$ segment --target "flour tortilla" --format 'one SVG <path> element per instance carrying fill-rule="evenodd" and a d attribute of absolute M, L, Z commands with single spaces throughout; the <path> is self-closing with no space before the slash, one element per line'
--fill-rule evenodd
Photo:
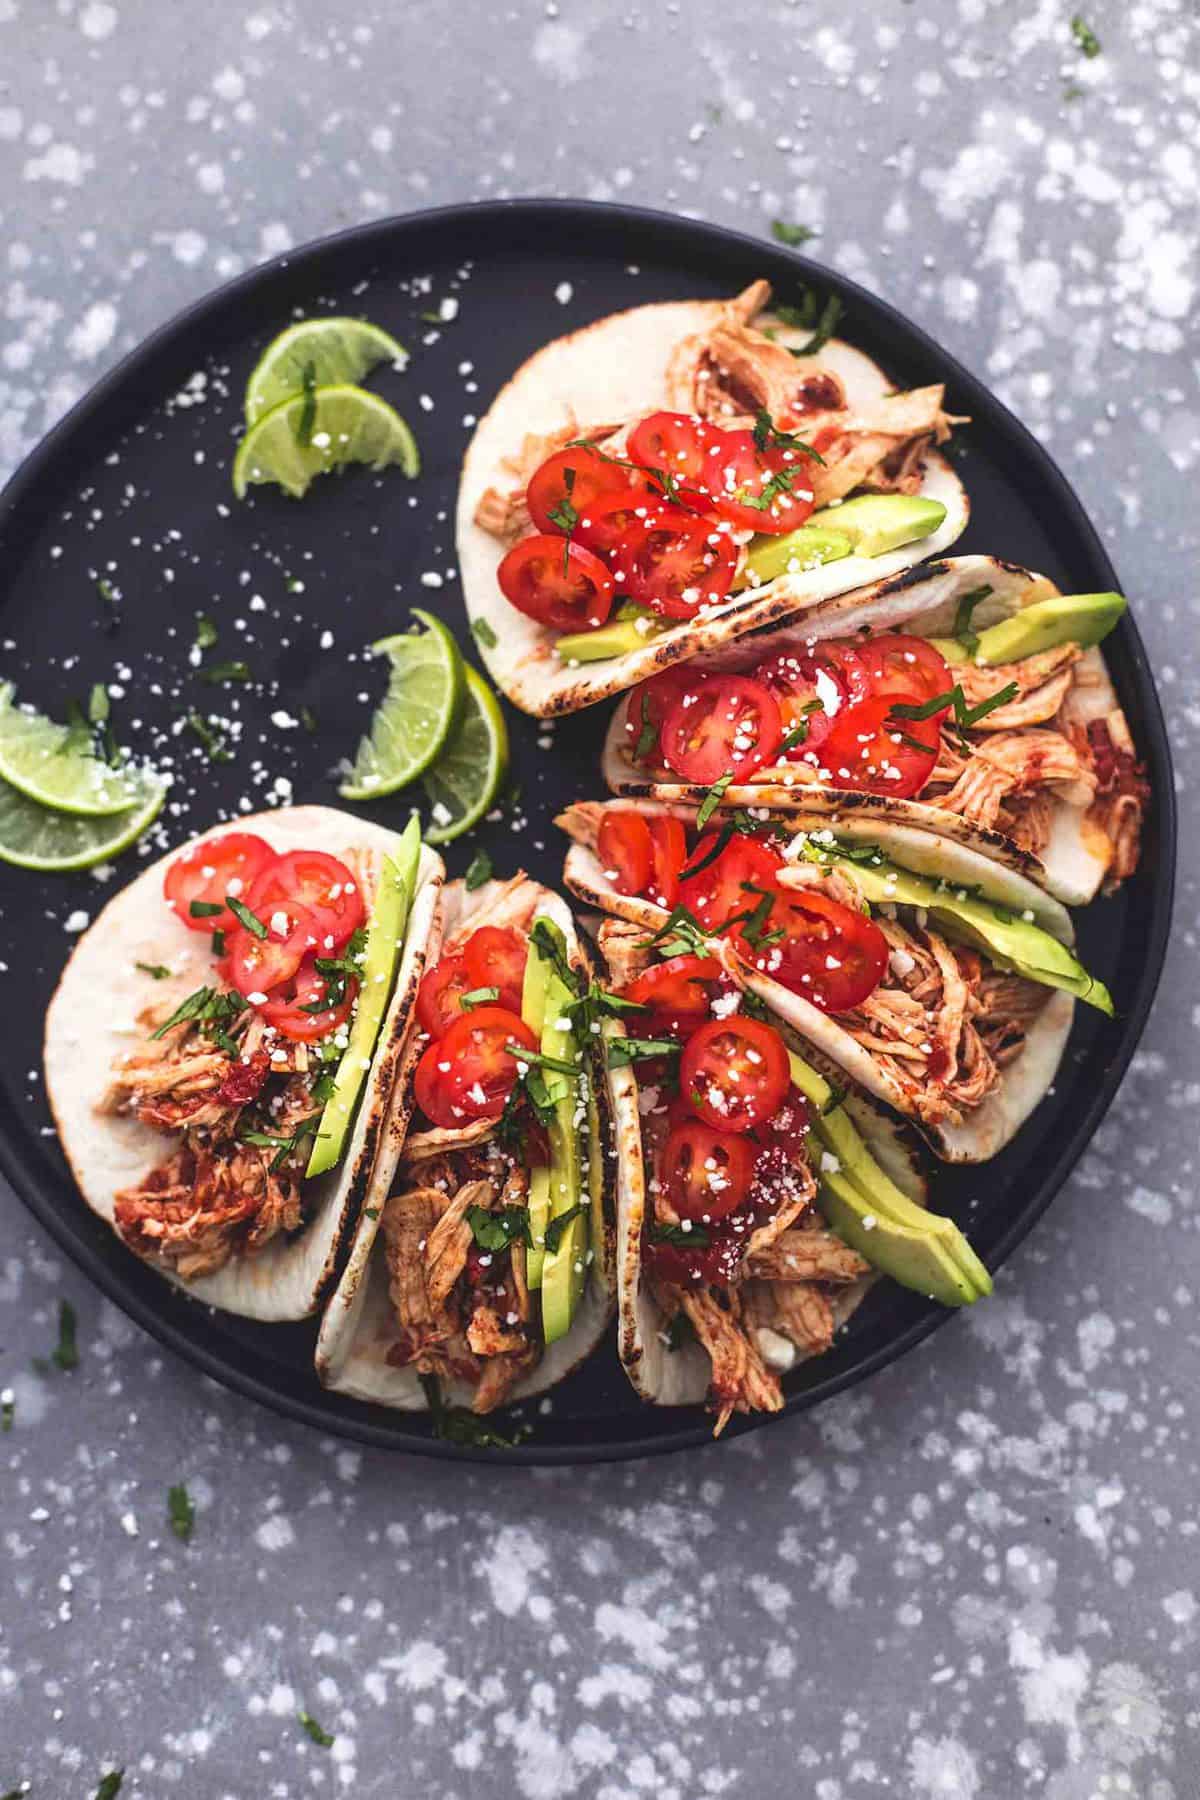
<path fill-rule="evenodd" d="M 136 1018 L 147 1007 L 173 1006 L 212 978 L 213 961 L 207 937 L 188 929 L 162 900 L 163 873 L 179 850 L 148 867 L 111 900 L 75 947 L 47 1012 L 44 1053 L 47 1093 L 62 1148 L 85 1201 L 100 1218 L 113 1225 L 115 1193 L 137 1182 L 168 1155 L 171 1139 L 134 1119 L 102 1116 L 94 1108 L 111 1081 L 112 1066 L 145 1035 Z M 314 1313 L 331 1278 L 342 1235 L 360 1212 L 381 1148 L 381 1134 L 444 872 L 440 857 L 423 846 L 397 977 L 344 1157 L 335 1169 L 305 1185 L 306 1224 L 292 1239 L 275 1238 L 256 1254 L 237 1256 L 213 1275 L 185 1282 L 162 1269 L 168 1280 L 199 1302 L 257 1320 L 289 1322 Z M 399 839 L 392 831 L 332 808 L 301 806 L 237 820 L 229 829 L 254 831 L 280 852 L 312 848 L 343 856 L 353 849 L 394 853 Z M 136 968 L 138 962 L 169 967 L 171 977 L 159 981 Z"/>
<path fill-rule="evenodd" d="M 642 1280 L 642 1248 L 648 1196 L 635 1066 L 609 1068 L 607 1078 L 617 1142 L 618 1355 L 638 1396 L 657 1405 L 696 1405 L 705 1402 L 711 1378 L 711 1359 L 700 1344 L 689 1338 L 672 1351 L 665 1340 L 665 1321 L 648 1283 Z M 926 1184 L 899 1127 L 855 1095 L 852 1120 L 877 1160 L 901 1190 L 920 1205 L 925 1202 Z M 878 1278 L 874 1273 L 836 1290 L 831 1303 L 837 1328 L 843 1327 Z M 816 1064 L 810 1044 L 782 1021 L 782 1033 L 790 1048 Z M 608 1036 L 621 1036 L 620 1027 L 612 1027 Z M 796 1360 L 808 1360 L 800 1351 Z"/>
<path fill-rule="evenodd" d="M 941 554 L 965 529 L 970 508 L 966 493 L 943 455 L 927 451 L 921 493 L 948 508 L 940 529 L 916 543 L 877 557 L 853 556 L 811 571 L 788 575 L 735 596 L 703 620 L 676 624 L 636 652 L 590 665 L 568 666 L 555 655 L 556 634 L 517 611 L 502 595 L 495 575 L 506 547 L 474 522 L 477 503 L 488 487 L 513 485 L 502 461 L 519 450 L 525 436 L 645 416 L 668 405 L 667 371 L 680 340 L 710 330 L 723 314 L 724 301 L 681 301 L 642 306 L 604 318 L 545 346 L 520 366 L 478 425 L 465 457 L 457 510 L 457 553 L 467 611 L 490 677 L 516 706 L 539 717 L 570 713 L 626 689 L 671 664 L 807 610 L 831 597 L 899 573 L 925 557 Z M 874 361 L 836 338 L 821 349 L 819 361 L 841 377 L 850 407 L 863 406 L 892 391 L 894 385 Z M 802 344 L 807 334 L 779 324 L 768 312 L 762 316 L 783 343 Z"/>
<path fill-rule="evenodd" d="M 830 602 L 781 627 L 758 632 L 694 659 L 698 670 L 744 672 L 769 655 L 863 630 L 908 632 L 921 637 L 952 636 L 959 597 L 985 585 L 994 591 L 974 608 L 971 626 L 978 631 L 1060 592 L 1052 582 L 1019 566 L 986 555 L 936 561 Z M 764 807 L 781 814 L 829 805 L 839 818 L 894 819 L 957 841 L 1028 878 L 1067 905 L 1086 904 L 1097 892 L 1108 867 L 1108 840 L 1088 820 L 1086 799 L 1065 793 L 1055 798 L 1050 837 L 1040 857 L 1022 849 L 1000 831 L 977 826 L 933 803 L 824 788 L 806 782 L 793 785 L 759 781 L 729 786 L 721 800 L 724 807 Z M 705 790 L 681 782 L 650 782 L 631 756 L 622 706 L 611 719 L 601 763 L 605 780 L 612 793 L 698 806 Z M 1068 714 L 1086 723 L 1118 709 L 1117 697 L 1099 647 L 1085 651 L 1067 705 Z"/>
<path fill-rule="evenodd" d="M 428 1402 L 415 1369 L 388 1364 L 387 1354 L 397 1335 L 381 1239 L 377 1244 L 380 1212 L 389 1195 L 414 1106 L 411 1078 L 425 1041 L 413 1016 L 387 1123 L 387 1143 L 395 1149 L 386 1168 L 381 1158 L 366 1207 L 359 1217 L 347 1265 L 324 1313 L 317 1342 L 316 1365 L 322 1384 L 358 1399 L 405 1411 L 427 1411 Z M 546 916 L 563 931 L 571 964 L 590 978 L 590 966 L 568 907 L 557 894 L 524 877 L 506 882 L 492 881 L 469 893 L 460 880 L 444 889 L 427 960 L 430 967 L 444 950 L 485 923 L 526 929 L 536 916 Z M 606 1331 L 613 1305 L 612 1272 L 616 1251 L 611 1199 L 606 1207 L 610 1238 L 593 1263 L 571 1331 L 544 1351 L 537 1364 L 513 1390 L 511 1404 L 533 1396 L 557 1384 L 594 1350 Z M 471 1384 L 452 1381 L 442 1383 L 442 1399 L 448 1404 L 470 1406 Z M 607 1136 L 606 1119 L 602 1116 L 602 1144 Z M 608 1111 L 599 1093 L 603 1115 Z"/>
<path fill-rule="evenodd" d="M 1046 1004 L 1030 1028 L 1020 1055 L 1003 1070 L 1000 1082 L 980 1106 L 965 1115 L 962 1124 L 916 1125 L 940 1157 L 951 1162 L 983 1162 L 1003 1148 L 1050 1088 L 1070 1034 L 1074 997 L 1061 990 L 1051 990 Z M 1073 928 L 1066 910 L 1016 872 L 993 863 L 965 845 L 880 820 L 869 828 L 838 823 L 838 834 L 876 843 L 900 865 L 982 891 L 984 896 L 1016 912 L 1033 911 L 1035 921 L 1066 945 L 1073 941 Z M 739 984 L 755 994 L 804 1039 L 836 1063 L 861 1091 L 901 1113 L 912 1115 L 908 1097 L 887 1071 L 835 1019 L 779 983 L 742 963 L 726 940 L 716 938 L 707 947 Z M 604 912 L 657 931 L 668 919 L 668 911 L 648 900 L 619 894 L 601 866 L 594 847 L 604 809 L 633 806 L 645 814 L 668 814 L 694 826 L 695 809 L 641 801 L 576 804 L 556 820 L 574 840 L 564 863 L 564 882 L 576 897 Z M 804 817 L 791 817 L 785 824 L 796 831 L 804 828 Z M 809 819 L 809 827 L 825 828 L 826 819 Z"/>

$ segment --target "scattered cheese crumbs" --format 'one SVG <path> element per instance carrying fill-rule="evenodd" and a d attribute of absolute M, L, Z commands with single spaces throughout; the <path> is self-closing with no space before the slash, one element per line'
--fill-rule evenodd
<path fill-rule="evenodd" d="M 66 933 L 77 934 L 85 930 L 89 923 L 89 915 L 85 910 L 77 909 L 71 913 L 65 921 L 63 927 Z"/>
<path fill-rule="evenodd" d="M 440 589 L 443 585 L 443 577 L 435 571 L 426 571 L 421 574 L 420 580 L 423 586 L 434 589 Z"/>
<path fill-rule="evenodd" d="M 830 1174 L 839 1172 L 842 1166 L 837 1156 L 828 1151 L 824 1151 L 821 1156 L 820 1169 L 821 1174 Z"/>
<path fill-rule="evenodd" d="M 555 299 L 562 305 L 568 304 L 573 296 L 573 287 L 571 283 L 564 280 L 555 287 Z"/>

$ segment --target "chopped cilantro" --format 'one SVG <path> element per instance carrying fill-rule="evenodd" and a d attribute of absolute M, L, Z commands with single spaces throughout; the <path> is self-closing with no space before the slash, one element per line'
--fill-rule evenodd
<path fill-rule="evenodd" d="M 226 745 L 223 733 L 214 727 L 213 723 L 193 710 L 185 717 L 185 727 L 195 735 L 205 750 L 211 762 L 228 762 L 233 760 L 233 753 Z"/>
<path fill-rule="evenodd" d="M 311 446 L 313 430 L 316 422 L 317 406 L 316 368 L 314 362 L 310 360 L 304 366 L 302 374 L 303 404 L 295 426 L 295 437 L 299 448 L 306 449 Z"/>
<path fill-rule="evenodd" d="M 467 891 L 474 891 L 492 878 L 494 871 L 492 859 L 486 851 L 481 850 L 476 853 L 465 874 L 464 885 Z"/>
<path fill-rule="evenodd" d="M 977 606 L 993 593 L 993 587 L 988 583 L 970 590 L 961 596 L 957 604 L 951 635 L 973 656 L 978 647 L 979 637 L 971 628 L 972 614 Z"/>
<path fill-rule="evenodd" d="M 67 1372 L 77 1369 L 79 1362 L 76 1333 L 76 1315 L 70 1303 L 64 1299 L 59 1306 L 59 1336 L 57 1345 L 51 1353 L 51 1361 L 60 1371 Z"/>
<path fill-rule="evenodd" d="M 210 684 L 226 682 L 248 683 L 253 679 L 249 666 L 243 661 L 237 660 L 214 664 L 199 671 L 199 679 Z"/>
<path fill-rule="evenodd" d="M 257 939 L 264 940 L 268 936 L 267 927 L 242 901 L 232 894 L 227 894 L 225 902 L 228 908 L 245 928 Z"/>
<path fill-rule="evenodd" d="M 317 715 L 310 706 L 304 705 L 299 708 L 298 716 L 305 730 L 311 734 L 315 733 L 318 727 Z"/>
<path fill-rule="evenodd" d="M 637 741 L 633 754 L 634 761 L 642 762 L 655 744 L 658 735 L 657 728 L 651 720 L 648 694 L 644 689 L 640 696 L 641 724 Z"/>
<path fill-rule="evenodd" d="M 196 919 L 200 919 L 218 916 L 224 909 L 223 904 L 196 900 L 192 900 L 189 904 L 189 916 Z"/>
<path fill-rule="evenodd" d="M 697 830 L 703 830 L 722 799 L 733 779 L 733 771 L 729 770 L 709 787 L 698 810 L 695 823 Z"/>
<path fill-rule="evenodd" d="M 573 1077 L 580 1073 L 579 1063 L 556 1057 L 537 1050 L 530 1050 L 515 1041 L 504 1046 L 506 1052 L 528 1066 L 547 1069 Z"/>
<path fill-rule="evenodd" d="M 101 1779 L 95 1793 L 94 1800 L 115 1800 L 123 1785 L 124 1769 L 107 1771 Z"/>
<path fill-rule="evenodd" d="M 13 1429 L 15 1414 L 15 1400 L 9 1393 L 0 1403 L 0 1432 L 7 1433 Z"/>
<path fill-rule="evenodd" d="M 1090 60 L 1101 54 L 1102 46 L 1096 34 L 1080 14 L 1076 14 L 1071 18 L 1070 27 L 1073 38 L 1085 57 Z"/>
<path fill-rule="evenodd" d="M 923 721 L 953 706 L 955 722 L 960 730 L 968 729 L 981 721 L 987 715 L 1015 699 L 1020 691 L 1016 681 L 1009 683 L 974 707 L 969 706 L 959 684 L 920 704 L 894 702 L 887 717 Z"/>
<path fill-rule="evenodd" d="M 791 350 L 794 356 L 816 355 L 833 334 L 843 311 L 841 298 L 831 293 L 822 300 L 815 290 L 806 288 L 801 290 L 801 300 L 796 306 L 779 304 L 772 308 L 782 323 L 792 328 L 808 330 L 813 334 L 805 344 Z"/>
<path fill-rule="evenodd" d="M 518 1206 L 507 1206 L 497 1213 L 475 1204 L 468 1208 L 465 1216 L 476 1244 L 483 1250 L 489 1252 L 504 1252 L 515 1241 L 531 1246 L 529 1209 Z"/>
<path fill-rule="evenodd" d="M 818 235 L 816 230 L 805 225 L 791 223 L 777 218 L 771 222 L 772 236 L 779 242 L 789 247 L 800 247 Z"/>
<path fill-rule="evenodd" d="M 459 1003 L 462 1010 L 469 1010 L 481 1005 L 495 1004 L 499 999 L 501 990 L 496 986 L 487 986 L 471 990 L 461 995 Z"/>
<path fill-rule="evenodd" d="M 103 629 L 110 634 L 118 630 L 120 621 L 120 607 L 118 593 L 112 582 L 106 578 L 99 578 L 96 584 L 98 594 L 104 609 Z"/>
<path fill-rule="evenodd" d="M 446 1405 L 441 1396 L 440 1385 L 436 1376 L 421 1374 L 420 1379 L 430 1411 L 433 1435 L 441 1440 L 462 1445 L 495 1448 L 513 1448 L 524 1438 L 530 1436 L 530 1426 L 520 1426 L 510 1437 L 498 1432 L 483 1418 L 462 1407 Z"/>
<path fill-rule="evenodd" d="M 168 978 L 171 973 L 170 969 L 164 965 L 158 964 L 151 964 L 136 960 L 135 967 L 139 970 L 147 974 L 157 981 Z"/>
<path fill-rule="evenodd" d="M 96 683 L 91 688 L 88 707 L 88 719 L 94 725 L 101 725 L 108 721 L 110 714 L 110 703 L 107 687 L 102 683 Z"/>
<path fill-rule="evenodd" d="M 195 647 L 202 651 L 213 647 L 218 642 L 218 633 L 217 628 L 213 621 L 205 615 L 198 615 L 196 624 Z"/>
<path fill-rule="evenodd" d="M 587 1203 L 580 1202 L 571 1206 L 548 1221 L 544 1235 L 544 1246 L 547 1254 L 555 1254 L 560 1247 L 562 1239 L 573 1220 L 588 1211 Z"/>
<path fill-rule="evenodd" d="M 494 648 L 498 641 L 497 636 L 489 621 L 484 618 L 479 618 L 471 621 L 471 631 L 479 643 L 489 648 Z"/>
<path fill-rule="evenodd" d="M 612 1038 L 607 1047 L 607 1065 L 610 1069 L 628 1066 L 638 1061 L 679 1053 L 683 1047 L 678 1039 L 665 1037 L 644 1039 L 625 1036 Z"/>
<path fill-rule="evenodd" d="M 299 1723 L 313 1742 L 320 1747 L 329 1748 L 335 1743 L 335 1735 L 326 1732 L 307 1710 L 301 1709 L 297 1715 Z"/>
<path fill-rule="evenodd" d="M 693 1224 L 687 1229 L 681 1224 L 667 1224 L 654 1221 L 649 1228 L 649 1234 L 652 1241 L 664 1243 L 678 1248 L 707 1248 L 710 1241 L 707 1231 L 701 1225 Z"/>
<path fill-rule="evenodd" d="M 169 1521 L 172 1530 L 177 1538 L 186 1543 L 190 1542 L 194 1528 L 195 1516 L 195 1509 L 185 1484 L 180 1483 L 169 1487 L 167 1499 Z"/>

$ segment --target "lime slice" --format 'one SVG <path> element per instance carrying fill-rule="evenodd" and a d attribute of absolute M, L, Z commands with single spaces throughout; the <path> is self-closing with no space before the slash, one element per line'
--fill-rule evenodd
<path fill-rule="evenodd" d="M 362 801 L 389 794 L 411 782 L 431 765 L 445 745 L 456 722 L 464 692 L 464 662 L 452 634 L 438 618 L 416 608 L 413 615 L 425 628 L 423 632 L 399 634 L 376 642 L 372 649 L 391 658 L 391 670 L 387 694 L 373 716 L 369 735 L 361 739 L 351 774 L 338 790 L 344 798 Z"/>
<path fill-rule="evenodd" d="M 148 775 L 138 775 L 134 782 L 138 802 L 121 813 L 100 817 L 70 815 L 46 809 L 6 782 L 0 782 L 0 859 L 29 869 L 51 872 L 82 870 L 113 859 L 140 837 L 162 808 L 167 785 Z"/>
<path fill-rule="evenodd" d="M 279 334 L 266 349 L 249 378 L 245 396 L 245 417 L 249 426 L 283 401 L 304 391 L 307 371 L 311 368 L 311 381 L 318 387 L 357 383 L 382 361 L 402 365 L 408 360 L 404 348 L 385 331 L 365 321 L 348 317 L 327 317 L 302 321 Z"/>
<path fill-rule="evenodd" d="M 377 470 L 396 464 L 410 477 L 415 477 L 420 467 L 418 447 L 407 424 L 386 402 L 358 387 L 344 385 L 317 388 L 313 394 L 298 394 L 274 407 L 249 428 L 239 447 L 232 472 L 236 497 L 242 498 L 251 484 L 276 483 L 293 497 L 300 498 L 317 475 L 352 464 L 366 464 Z"/>
<path fill-rule="evenodd" d="M 37 713 L 20 709 L 14 704 L 15 690 L 11 683 L 0 681 L 0 777 L 33 800 L 68 813 L 91 816 L 112 815 L 129 809 L 140 798 L 137 783 L 129 771 L 114 769 L 93 754 L 89 742 L 70 727 L 56 724 Z"/>
<path fill-rule="evenodd" d="M 464 665 L 466 686 L 461 716 L 456 729 L 437 763 L 423 774 L 423 784 L 434 814 L 425 836 L 427 843 L 447 843 L 476 825 L 494 803 L 508 768 L 508 733 L 496 696 L 473 667 Z"/>

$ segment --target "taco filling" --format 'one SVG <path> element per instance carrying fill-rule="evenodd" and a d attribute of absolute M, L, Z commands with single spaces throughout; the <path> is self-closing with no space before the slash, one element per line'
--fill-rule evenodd
<path fill-rule="evenodd" d="M 556 920 L 527 910 L 524 924 L 470 923 L 450 938 L 418 989 L 417 1017 L 426 1041 L 412 1078 L 415 1111 L 400 1163 L 399 1184 L 383 1204 L 379 1219 L 387 1271 L 388 1315 L 378 1323 L 378 1341 L 388 1365 L 469 1390 L 471 1409 L 483 1414 L 503 1405 L 574 1322 L 602 1240 L 602 1157 L 578 1005 L 588 986 Z M 533 886 L 518 880 L 487 908 L 497 918 L 512 916 L 505 902 L 515 888 Z"/>
<path fill-rule="evenodd" d="M 794 351 L 753 323 L 769 302 L 770 286 L 760 280 L 727 305 L 711 328 L 676 345 L 667 374 L 667 407 L 629 418 L 572 422 L 549 434 L 527 434 L 505 461 L 505 482 L 487 486 L 475 504 L 474 523 L 506 547 L 496 576 L 510 605 L 558 634 L 558 654 L 568 662 L 598 660 L 638 649 L 668 624 L 705 618 L 742 588 L 762 586 L 755 556 L 772 545 L 778 573 L 897 548 L 934 532 L 947 516 L 942 502 L 919 499 L 925 451 L 948 438 L 954 421 L 944 412 L 941 385 L 852 404 L 838 370 L 822 361 L 818 342 Z"/>
<path fill-rule="evenodd" d="M 818 1190 L 810 1146 L 808 1102 L 792 1080 L 788 1049 L 778 1028 L 741 1010 L 742 996 L 716 959 L 688 952 L 659 960 L 641 928 L 610 920 L 601 926 L 600 944 L 620 996 L 639 1009 L 607 1043 L 609 1066 L 634 1066 L 646 1198 L 640 1245 L 641 1280 L 658 1311 L 658 1330 L 669 1351 L 695 1340 L 710 1359 L 709 1396 L 720 1432 L 733 1412 L 776 1411 L 784 1405 L 780 1376 L 800 1358 L 823 1353 L 834 1341 L 837 1295 L 868 1274 L 869 1264 L 827 1229 L 813 1205 Z"/>
<path fill-rule="evenodd" d="M 632 807 L 573 806 L 559 823 L 593 850 L 610 894 L 648 901 L 667 918 L 658 940 L 727 947 L 728 967 L 749 969 L 831 1017 L 883 1075 L 894 1104 L 928 1125 L 959 1124 L 998 1088 L 1057 986 L 1108 1012 L 1112 1001 L 1067 948 L 1041 926 L 949 881 L 920 876 L 890 860 L 885 847 L 839 840 L 831 829 L 789 834 L 781 822 L 737 812 L 695 835 L 679 817 Z"/>
<path fill-rule="evenodd" d="M 230 832 L 201 841 L 169 863 L 162 897 L 181 924 L 210 938 L 211 974 L 181 1001 L 146 1007 L 136 1021 L 145 1041 L 114 1063 L 110 1085 L 95 1109 L 102 1116 L 134 1119 L 165 1138 L 163 1159 L 114 1195 L 114 1225 L 129 1248 L 187 1282 L 214 1274 L 235 1258 L 255 1256 L 274 1239 L 294 1235 L 306 1224 L 314 1179 L 335 1166 L 343 1153 L 390 995 L 420 841 L 411 833 L 399 842 L 397 863 L 377 852 L 348 851 L 344 860 L 320 850 L 276 851 L 254 832 Z"/>
<path fill-rule="evenodd" d="M 704 671 L 689 664 L 670 668 L 632 690 L 622 706 L 620 732 L 627 767 L 653 785 L 767 785 L 792 791 L 801 803 L 806 789 L 839 790 L 921 802 L 1003 836 L 1039 859 L 1051 842 L 1058 807 L 1064 802 L 1081 812 L 1088 841 L 1099 844 L 1110 890 L 1135 871 L 1149 790 L 1119 707 L 1092 718 L 1087 702 L 1097 674 L 1081 643 L 1068 641 L 992 667 L 962 659 L 955 644 L 892 631 L 869 637 L 800 641 L 797 635 L 735 672 Z"/>

